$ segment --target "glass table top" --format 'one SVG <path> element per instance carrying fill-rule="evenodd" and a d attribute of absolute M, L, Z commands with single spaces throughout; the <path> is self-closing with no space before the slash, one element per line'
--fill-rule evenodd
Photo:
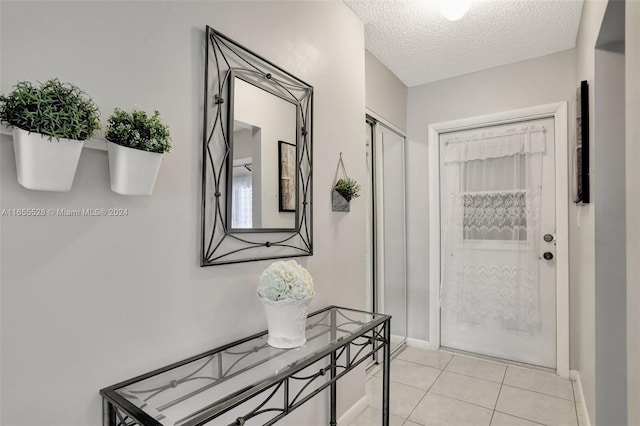
<path fill-rule="evenodd" d="M 268 334 L 264 332 L 228 345 L 213 350 L 198 356 L 104 390 L 108 393 L 112 391 L 163 425 L 187 425 L 222 412 L 250 395 L 256 394 L 270 387 L 294 370 L 314 363 L 349 341 L 370 330 L 387 320 L 389 316 L 336 307 L 330 307 L 309 315 L 305 329 L 307 341 L 303 346 L 292 349 L 279 349 L 267 345 Z"/>

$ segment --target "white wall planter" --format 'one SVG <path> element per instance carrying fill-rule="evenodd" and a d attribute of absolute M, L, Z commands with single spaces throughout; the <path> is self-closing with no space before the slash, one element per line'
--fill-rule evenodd
<path fill-rule="evenodd" d="M 107 141 L 107 146 L 109 162 L 111 190 L 122 195 L 151 195 L 154 187 L 161 163 L 164 154 L 145 151 L 126 147 Z"/>
<path fill-rule="evenodd" d="M 71 189 L 83 145 L 83 141 L 62 138 L 58 140 L 38 133 L 30 133 L 14 126 L 12 131 L 17 173 L 17 177 L 19 184 L 28 189 L 36 190 L 65 192 Z"/>

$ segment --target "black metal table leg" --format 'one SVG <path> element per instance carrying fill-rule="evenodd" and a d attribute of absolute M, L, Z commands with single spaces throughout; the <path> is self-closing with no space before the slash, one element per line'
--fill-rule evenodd
<path fill-rule="evenodd" d="M 330 395 L 331 402 L 330 425 L 333 426 L 337 426 L 337 409 L 336 405 L 337 399 L 337 381 L 331 384 L 330 389 L 331 397 Z M 335 350 L 331 355 L 331 369 L 330 367 L 331 375 L 331 380 L 335 379 L 337 370 L 336 369 L 336 361 L 337 363 L 336 354 Z"/>
<path fill-rule="evenodd" d="M 389 320 L 387 320 L 384 325 L 383 370 L 383 396 L 382 400 L 383 404 L 383 417 L 382 422 L 383 426 L 389 426 L 390 412 L 389 413 L 390 403 L 390 354 L 391 350 L 390 343 L 391 333 Z"/>
<path fill-rule="evenodd" d="M 330 426 L 337 426 L 337 409 L 336 405 L 337 401 L 337 381 L 335 381 L 337 370 L 336 366 L 337 362 L 336 351 L 334 350 L 330 356 L 330 377 L 333 381 L 330 387 L 330 398 L 331 402 L 330 415 Z M 331 315 L 331 331 L 330 333 L 332 342 L 336 337 L 337 323 L 336 312 L 332 310 Z"/>
<path fill-rule="evenodd" d="M 102 399 L 103 419 L 103 426 L 116 426 L 116 418 L 115 409 L 111 403 L 105 398 Z"/>

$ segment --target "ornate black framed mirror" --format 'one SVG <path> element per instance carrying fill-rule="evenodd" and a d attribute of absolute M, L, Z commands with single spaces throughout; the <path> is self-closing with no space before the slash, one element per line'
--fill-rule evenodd
<path fill-rule="evenodd" d="M 312 255 L 312 122 L 313 90 L 311 86 L 210 27 L 206 28 L 205 98 L 203 128 L 202 211 L 202 233 L 201 266 L 300 256 Z"/>

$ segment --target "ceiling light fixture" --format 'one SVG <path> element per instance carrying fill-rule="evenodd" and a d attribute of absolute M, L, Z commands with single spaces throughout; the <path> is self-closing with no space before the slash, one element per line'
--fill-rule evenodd
<path fill-rule="evenodd" d="M 456 21 L 462 18 L 466 14 L 470 7 L 471 0 L 440 0 L 439 3 L 441 13 L 444 17 L 450 21 Z"/>

